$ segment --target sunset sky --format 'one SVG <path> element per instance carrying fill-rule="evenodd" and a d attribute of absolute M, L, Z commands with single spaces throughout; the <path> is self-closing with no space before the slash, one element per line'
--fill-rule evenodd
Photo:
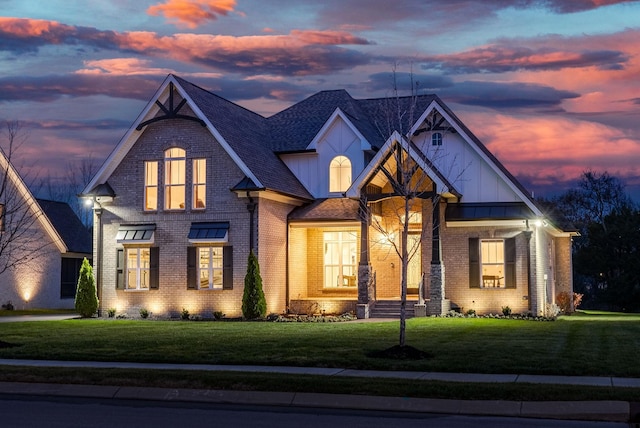
<path fill-rule="evenodd" d="M 550 196 L 569 187 L 584 170 L 606 171 L 623 179 L 636 199 L 640 199 L 640 1 L 590 0 L 337 0 L 0 0 L 0 120 L 20 120 L 29 136 L 14 159 L 22 173 L 62 177 L 70 166 L 89 156 L 101 164 L 139 114 L 168 73 L 173 73 L 266 116 L 270 115 L 318 91 L 345 88 L 357 99 L 391 95 L 394 68 L 401 89 L 408 89 L 410 74 L 424 93 L 437 93 L 523 184 L 537 195 Z"/>

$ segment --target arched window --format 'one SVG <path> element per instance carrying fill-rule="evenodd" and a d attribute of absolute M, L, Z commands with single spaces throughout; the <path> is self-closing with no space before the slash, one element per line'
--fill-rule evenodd
<path fill-rule="evenodd" d="M 164 165 L 165 171 L 165 178 L 164 182 L 165 186 L 165 210 L 185 210 L 185 186 L 186 150 L 174 147 L 165 151 Z"/>
<path fill-rule="evenodd" d="M 330 178 L 330 192 L 345 192 L 351 184 L 351 162 L 346 156 L 337 156 L 331 161 L 329 174 Z"/>
<path fill-rule="evenodd" d="M 442 133 L 438 132 L 432 134 L 432 146 L 442 146 Z"/>

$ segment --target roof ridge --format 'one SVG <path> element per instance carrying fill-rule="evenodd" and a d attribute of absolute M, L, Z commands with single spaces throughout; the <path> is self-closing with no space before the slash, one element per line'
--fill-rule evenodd
<path fill-rule="evenodd" d="M 267 119 L 266 117 L 237 103 L 232 101 L 217 94 L 177 75 L 171 74 L 174 78 L 178 80 L 182 83 L 186 83 L 201 91 L 205 92 L 209 95 L 221 100 L 232 105 L 249 113 L 263 119 Z"/>

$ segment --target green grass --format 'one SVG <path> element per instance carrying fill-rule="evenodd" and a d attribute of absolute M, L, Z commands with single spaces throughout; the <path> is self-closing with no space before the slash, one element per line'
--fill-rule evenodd
<path fill-rule="evenodd" d="M 431 354 L 431 359 L 408 361 L 372 358 L 367 354 L 398 344 L 398 322 L 330 323 L 215 322 L 83 319 L 55 321 L 0 323 L 0 341 L 14 346 L 0 348 L 0 358 L 223 364 L 280 365 L 396 370 L 640 377 L 640 315 L 583 312 L 552 322 L 470 318 L 432 318 L 412 319 L 407 321 L 407 343 Z M 640 389 L 549 385 L 458 383 L 388 379 L 369 379 L 253 373 L 96 369 L 43 368 L 4 366 L 0 372 L 0 381 L 54 382 L 187 388 L 286 391 L 468 399 L 537 400 L 615 400 L 640 401 Z"/>
<path fill-rule="evenodd" d="M 0 324 L 0 340 L 16 346 L 0 348 L 0 358 L 50 359 L 59 360 L 98 360 L 179 363 L 275 365 L 330 367 L 367 369 L 460 372 L 614 376 L 640 377 L 640 316 L 581 315 L 564 317 L 554 322 L 538 322 L 514 320 L 467 318 L 463 319 L 437 318 L 410 319 L 407 323 L 407 343 L 431 354 L 431 358 L 413 361 L 372 358 L 367 354 L 398 344 L 398 322 L 350 323 L 193 322 L 80 319 L 50 322 Z"/>
<path fill-rule="evenodd" d="M 553 385 L 470 383 L 373 378 L 332 377 L 322 376 L 257 373 L 185 371 L 177 370 L 90 369 L 19 367 L 8 366 L 0 372 L 0 381 L 16 382 L 75 383 L 98 385 L 136 386 L 220 390 L 303 392 L 409 397 L 473 400 L 552 401 L 581 400 L 591 401 L 600 400 L 640 401 L 640 389 L 624 388 Z"/>

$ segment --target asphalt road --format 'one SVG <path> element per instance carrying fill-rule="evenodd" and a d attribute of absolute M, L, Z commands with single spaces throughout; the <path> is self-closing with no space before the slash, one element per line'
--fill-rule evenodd
<path fill-rule="evenodd" d="M 239 427 L 274 427 L 278 426 L 314 428 L 338 427 L 361 428 L 425 428 L 436 427 L 459 428 L 483 427 L 502 428 L 514 427 L 587 428 L 627 428 L 629 424 L 605 422 L 559 421 L 544 419 L 532 419 L 497 417 L 480 417 L 434 414 L 424 414 L 304 408 L 199 404 L 195 403 L 169 403 L 165 401 L 83 399 L 62 397 L 0 395 L 0 425 L 4 428 L 86 428 L 111 428 L 115 427 L 154 428 L 184 426 L 216 427 L 220 426 Z"/>

